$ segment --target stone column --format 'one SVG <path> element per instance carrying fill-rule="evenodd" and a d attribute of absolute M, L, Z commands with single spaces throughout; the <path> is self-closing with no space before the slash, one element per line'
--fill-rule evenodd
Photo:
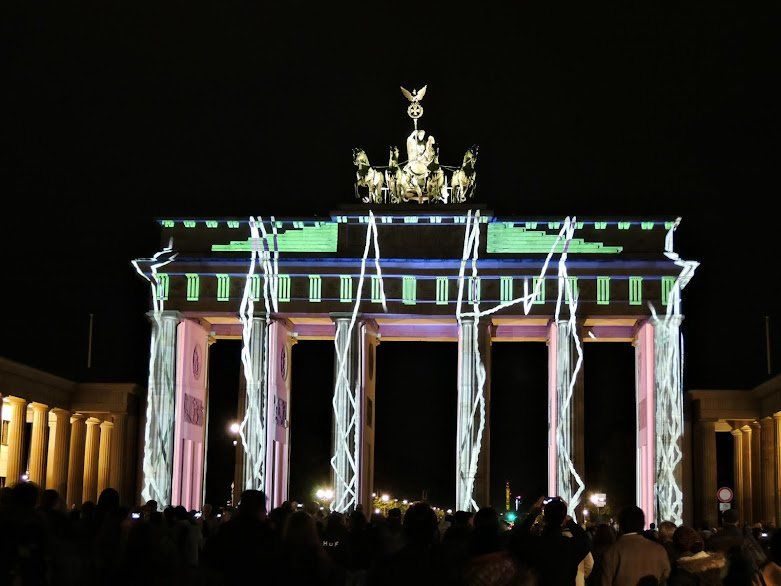
<path fill-rule="evenodd" d="M 752 431 L 752 445 L 751 450 L 752 472 L 752 501 L 753 505 L 752 509 L 754 522 L 762 522 L 765 518 L 763 508 L 764 502 L 762 494 L 761 446 L 762 440 L 760 423 L 755 421 L 750 424 Z"/>
<path fill-rule="evenodd" d="M 66 502 L 68 507 L 78 506 L 82 504 L 86 433 L 85 415 L 76 413 L 70 419 L 71 429 L 69 447 L 67 486 L 67 495 Z"/>
<path fill-rule="evenodd" d="M 775 510 L 776 514 L 775 521 L 776 527 L 781 527 L 781 412 L 778 412 L 773 415 L 775 434 L 773 439 L 775 459 L 774 460 L 775 486 Z"/>
<path fill-rule="evenodd" d="M 654 327 L 655 435 L 656 479 L 657 521 L 671 521 L 677 525 L 681 525 L 683 521 L 683 500 L 687 495 L 683 495 L 682 444 L 684 429 L 683 413 L 682 364 L 680 337 L 681 315 L 672 315 L 664 318 L 651 320 Z"/>
<path fill-rule="evenodd" d="M 577 418 L 582 415 L 578 403 L 578 397 L 582 398 L 582 380 L 583 364 L 576 370 L 578 359 L 570 321 L 551 322 L 549 329 L 548 391 L 549 401 L 548 412 L 549 426 L 548 475 L 549 495 L 562 497 L 570 506 L 570 514 L 574 514 L 574 509 L 577 503 L 573 503 L 573 497 L 580 487 L 577 478 L 583 481 L 582 437 L 578 437 L 581 433 L 582 427 Z M 573 375 L 577 376 L 572 386 Z"/>
<path fill-rule="evenodd" d="M 730 432 L 733 437 L 733 464 L 734 492 L 734 502 L 739 513 L 741 524 L 747 519 L 746 513 L 744 483 L 743 448 L 743 434 L 740 428 L 735 428 Z"/>
<path fill-rule="evenodd" d="M 716 506 L 717 476 L 716 435 L 716 421 L 697 421 L 695 435 L 697 454 L 696 458 L 698 473 L 694 476 L 699 478 L 700 484 L 697 491 L 699 503 L 698 516 L 698 521 L 708 521 L 711 527 L 718 521 L 716 517 L 718 513 Z"/>
<path fill-rule="evenodd" d="M 110 471 L 114 464 L 111 460 L 112 448 L 112 435 L 114 424 L 109 421 L 104 421 L 100 423 L 100 432 L 98 462 L 97 493 L 98 497 L 102 491 L 110 486 Z"/>
<path fill-rule="evenodd" d="M 268 411 L 267 394 L 267 346 L 268 326 L 265 316 L 256 316 L 251 319 L 251 327 L 248 343 L 242 349 L 242 361 L 244 369 L 246 394 L 245 401 L 245 415 L 247 420 L 242 433 L 237 439 L 241 447 L 246 441 L 247 449 L 243 458 L 242 490 L 252 489 L 265 490 L 266 468 L 266 448 L 268 423 L 267 418 Z M 234 496 L 239 498 L 240 493 Z"/>
<path fill-rule="evenodd" d="M 636 503 L 644 512 L 647 524 L 656 520 L 656 505 L 655 486 L 656 478 L 655 398 L 655 370 L 653 325 L 646 319 L 638 326 L 634 344 L 635 350 L 635 399 L 637 432 L 636 433 Z"/>
<path fill-rule="evenodd" d="M 44 487 L 45 477 L 46 445 L 46 436 L 48 413 L 48 406 L 37 402 L 30 403 L 33 414 L 32 428 L 28 466 L 29 480 L 40 487 Z"/>
<path fill-rule="evenodd" d="M 371 430 L 367 430 L 367 398 L 370 398 L 373 382 L 368 381 L 367 372 L 368 353 L 372 339 L 376 339 L 376 325 L 373 321 L 357 319 L 350 331 L 351 314 L 333 314 L 332 318 L 336 325 L 335 338 L 335 368 L 333 404 L 332 458 L 331 467 L 334 494 L 333 509 L 343 512 L 354 509 L 359 503 L 367 510 L 371 502 L 371 485 L 367 471 L 373 467 L 373 449 Z"/>
<path fill-rule="evenodd" d="M 67 495 L 67 479 L 69 422 L 70 412 L 59 408 L 53 408 L 49 414 L 49 435 L 47 459 L 46 488 L 56 490 L 64 500 Z"/>
<path fill-rule="evenodd" d="M 156 500 L 161 508 L 171 503 L 173 466 L 175 407 L 176 351 L 177 327 L 182 315 L 175 311 L 162 311 L 148 313 L 152 324 L 152 334 L 154 353 L 150 358 L 150 369 L 148 381 L 145 430 L 145 445 L 142 469 L 143 473 L 142 490 L 143 501 Z"/>
<path fill-rule="evenodd" d="M 124 471 L 130 466 L 131 462 L 125 460 L 125 447 L 126 427 L 127 413 L 112 413 L 113 429 L 111 436 L 111 450 L 108 485 L 118 491 L 121 504 L 126 502 L 126 480 L 127 475 Z"/>
<path fill-rule="evenodd" d="M 22 476 L 25 472 L 24 449 L 25 429 L 27 405 L 26 400 L 16 397 L 8 397 L 8 405 L 10 409 L 11 416 L 8 428 L 8 435 L 6 481 L 6 486 L 11 486 L 19 482 Z"/>
<path fill-rule="evenodd" d="M 779 488 L 776 483 L 776 454 L 774 421 L 772 417 L 766 417 L 761 420 L 761 434 L 762 438 L 761 449 L 761 472 L 762 482 L 763 522 L 775 522 L 776 516 L 776 495 Z"/>
<path fill-rule="evenodd" d="M 84 468 L 82 498 L 82 502 L 91 501 L 95 503 L 97 499 L 98 477 L 98 463 L 100 443 L 100 420 L 96 418 L 91 417 L 86 420 L 86 434 L 84 456 Z"/>
<path fill-rule="evenodd" d="M 743 473 L 743 497 L 744 515 L 743 522 L 754 523 L 753 487 L 752 458 L 752 428 L 747 424 L 741 427 L 743 435 L 742 449 Z"/>

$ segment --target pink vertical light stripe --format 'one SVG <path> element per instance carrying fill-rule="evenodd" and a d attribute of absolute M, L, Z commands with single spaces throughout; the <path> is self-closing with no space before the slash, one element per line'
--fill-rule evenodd
<path fill-rule="evenodd" d="M 548 434 L 548 495 L 554 497 L 557 493 L 557 446 L 556 437 L 558 421 L 557 402 L 557 326 L 553 319 L 548 327 L 548 421 L 549 425 Z"/>
<path fill-rule="evenodd" d="M 646 526 L 655 521 L 655 390 L 654 363 L 654 338 L 653 325 L 645 321 L 638 330 L 636 342 L 637 380 L 636 400 L 637 404 L 637 488 L 638 506 L 645 512 Z"/>

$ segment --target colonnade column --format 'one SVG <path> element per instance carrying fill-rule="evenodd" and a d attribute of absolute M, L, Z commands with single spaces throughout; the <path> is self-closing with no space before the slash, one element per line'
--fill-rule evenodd
<path fill-rule="evenodd" d="M 700 461 L 695 464 L 697 472 L 694 476 L 700 481 L 697 492 L 698 504 L 697 516 L 700 521 L 707 521 L 711 527 L 717 520 L 716 516 L 718 513 L 716 507 L 717 474 L 716 439 L 716 421 L 696 421 L 695 426 L 696 453 L 700 456 Z"/>
<path fill-rule="evenodd" d="M 754 521 L 753 512 L 753 488 L 752 481 L 753 477 L 752 470 L 752 428 L 747 424 L 741 427 L 743 435 L 741 459 L 742 459 L 743 485 L 743 503 L 744 513 L 743 522 L 747 522 L 751 523 Z"/>
<path fill-rule="evenodd" d="M 110 471 L 114 464 L 111 460 L 111 447 L 113 440 L 112 435 L 114 424 L 109 421 L 102 421 L 99 426 L 100 432 L 98 458 L 97 493 L 98 497 L 102 491 L 110 486 Z M 120 462 L 116 462 L 116 467 L 119 467 Z"/>
<path fill-rule="evenodd" d="M 19 482 L 22 476 L 25 472 L 24 467 L 25 463 L 24 458 L 24 432 L 26 420 L 27 403 L 26 400 L 16 397 L 11 396 L 7 397 L 11 415 L 8 428 L 8 439 L 6 481 L 7 486 L 11 486 Z"/>
<path fill-rule="evenodd" d="M 775 437 L 774 421 L 772 417 L 766 417 L 761 420 L 761 459 L 762 481 L 763 522 L 775 522 L 777 513 L 776 506 L 776 496 L 778 492 L 776 468 L 777 464 L 776 435 Z"/>
<path fill-rule="evenodd" d="M 177 325 L 182 317 L 177 311 L 161 311 L 148 313 L 152 324 L 152 350 L 148 383 L 143 466 L 142 500 L 156 500 L 159 506 L 167 506 L 171 503 L 174 439 L 176 353 Z"/>
<path fill-rule="evenodd" d="M 82 493 L 82 502 L 90 501 L 95 502 L 97 498 L 98 480 L 99 451 L 100 445 L 100 420 L 91 416 L 86 421 L 86 435 L 84 453 L 83 486 Z"/>
<path fill-rule="evenodd" d="M 762 489 L 761 444 L 762 440 L 761 433 L 761 428 L 759 422 L 755 421 L 750 424 L 752 431 L 751 459 L 752 469 L 752 501 L 753 505 L 752 510 L 753 518 L 754 522 L 760 522 L 764 520 Z"/>
<path fill-rule="evenodd" d="M 350 511 L 360 504 L 366 508 L 370 505 L 373 482 L 373 461 L 374 395 L 374 364 L 377 339 L 377 326 L 372 320 L 356 319 L 353 324 L 351 314 L 333 314 L 332 318 L 335 323 L 335 376 L 333 402 L 333 424 L 331 468 L 334 494 L 333 509 L 340 511 Z"/>
<path fill-rule="evenodd" d="M 67 487 L 67 495 L 66 502 L 68 507 L 77 506 L 82 503 L 86 436 L 86 424 L 84 415 L 76 413 L 70 419 L 71 428 L 70 433 Z"/>
<path fill-rule="evenodd" d="M 112 413 L 113 428 L 112 433 L 110 451 L 110 455 L 109 478 L 108 485 L 119 492 L 120 502 L 124 503 L 126 495 L 126 481 L 125 466 L 132 464 L 125 457 L 126 450 L 125 443 L 127 413 Z"/>
<path fill-rule="evenodd" d="M 48 415 L 48 406 L 34 401 L 30 406 L 32 410 L 32 427 L 29 456 L 28 467 L 29 480 L 39 486 L 44 486 L 45 478 L 46 444 L 46 433 L 48 425 L 47 419 Z"/>
<path fill-rule="evenodd" d="M 575 433 L 582 429 L 582 421 L 577 421 L 582 415 L 582 409 L 578 404 L 578 398 L 582 401 L 583 371 L 582 362 L 576 373 L 578 358 L 571 321 L 550 322 L 548 337 L 548 494 L 562 497 L 569 505 L 571 515 L 579 503 L 583 485 L 582 437 L 574 438 Z"/>
<path fill-rule="evenodd" d="M 781 527 L 781 412 L 778 412 L 773 415 L 774 431 L 775 466 L 774 470 L 775 474 L 775 519 L 776 527 Z"/>
<path fill-rule="evenodd" d="M 489 504 L 490 428 L 490 361 L 491 339 L 490 320 L 471 317 L 462 317 L 459 324 L 458 353 L 458 384 L 456 462 L 456 505 L 459 510 L 474 511 Z"/>
<path fill-rule="evenodd" d="M 746 513 L 744 482 L 743 449 L 743 434 L 740 428 L 733 428 L 730 433 L 733 437 L 733 475 L 735 488 L 734 501 L 736 503 L 741 523 L 745 522 L 749 519 Z"/>
<path fill-rule="evenodd" d="M 48 415 L 49 435 L 46 474 L 46 488 L 56 490 L 63 498 L 67 498 L 67 477 L 69 424 L 70 412 L 59 408 L 53 408 Z"/>

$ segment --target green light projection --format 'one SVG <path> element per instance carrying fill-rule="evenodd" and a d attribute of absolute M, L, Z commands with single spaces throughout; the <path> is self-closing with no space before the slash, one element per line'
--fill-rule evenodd
<path fill-rule="evenodd" d="M 338 226 L 333 222 L 322 222 L 315 225 L 298 228 L 289 228 L 279 232 L 277 239 L 278 252 L 337 252 Z M 249 238 L 245 240 L 233 240 L 228 244 L 214 244 L 210 249 L 214 252 L 251 252 L 251 244 Z"/>
<path fill-rule="evenodd" d="M 523 226 L 516 226 L 511 223 L 499 222 L 488 224 L 487 253 L 548 253 L 553 248 L 557 235 L 548 233 L 544 231 L 533 230 Z M 587 242 L 581 238 L 573 238 L 569 245 L 568 253 L 617 254 L 624 249 L 620 246 L 607 246 L 600 242 Z M 560 240 L 553 253 L 559 254 L 563 251 L 564 241 Z"/>

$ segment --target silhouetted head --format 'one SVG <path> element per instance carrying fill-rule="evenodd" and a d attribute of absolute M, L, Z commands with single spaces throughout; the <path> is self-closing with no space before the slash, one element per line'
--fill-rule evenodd
<path fill-rule="evenodd" d="M 723 513 L 722 520 L 723 524 L 729 526 L 734 526 L 738 525 L 740 517 L 739 512 L 735 509 L 728 509 Z"/>
<path fill-rule="evenodd" d="M 287 548 L 298 549 L 316 549 L 320 547 L 320 540 L 317 531 L 316 525 L 312 517 L 304 511 L 297 511 L 288 515 L 285 524 L 283 534 L 283 540 L 284 544 Z"/>
<path fill-rule="evenodd" d="M 675 524 L 670 521 L 662 521 L 659 525 L 658 531 L 659 533 L 659 542 L 664 543 L 671 542 L 673 539 L 673 535 L 677 528 Z"/>
<path fill-rule="evenodd" d="M 619 512 L 618 519 L 619 528 L 622 534 L 633 533 L 639 533 L 643 531 L 645 526 L 645 519 L 644 512 L 638 507 L 634 505 L 626 507 Z"/>
<path fill-rule="evenodd" d="M 546 527 L 553 528 L 559 528 L 563 525 L 567 515 L 567 506 L 565 502 L 559 498 L 554 498 L 545 505 L 543 510 L 545 523 Z"/>
<path fill-rule="evenodd" d="M 43 492 L 41 496 L 40 505 L 41 509 L 49 511 L 55 510 L 60 508 L 60 499 L 59 495 L 57 491 L 52 489 L 48 489 Z"/>
<path fill-rule="evenodd" d="M 690 527 L 682 526 L 675 530 L 672 541 L 677 551 L 682 554 L 688 552 L 694 554 L 701 552 L 704 548 L 704 541 L 701 535 L 696 531 Z"/>
<path fill-rule="evenodd" d="M 21 508 L 30 509 L 34 508 L 38 502 L 39 494 L 39 489 L 33 482 L 19 482 L 12 487 L 12 501 L 14 505 Z"/>
<path fill-rule="evenodd" d="M 473 523 L 475 529 L 489 529 L 498 531 L 500 527 L 498 511 L 491 507 L 484 507 L 477 512 L 474 516 Z"/>
<path fill-rule="evenodd" d="M 471 520 L 473 516 L 472 513 L 465 511 L 456 511 L 453 516 L 453 525 L 456 526 L 465 527 L 469 526 Z"/>
<path fill-rule="evenodd" d="M 242 493 L 238 508 L 239 514 L 244 517 L 250 517 L 259 519 L 266 515 L 266 495 L 261 491 L 249 489 L 251 490 L 246 490 Z"/>
<path fill-rule="evenodd" d="M 605 523 L 602 523 L 596 527 L 592 542 L 594 547 L 599 547 L 604 548 L 616 542 L 616 535 L 613 527 Z"/>
<path fill-rule="evenodd" d="M 97 505 L 99 509 L 105 512 L 111 512 L 116 511 L 119 507 L 119 494 L 114 488 L 105 488 L 99 496 Z"/>
<path fill-rule="evenodd" d="M 437 539 L 437 518 L 435 513 L 427 503 L 416 503 L 409 507 L 404 517 L 403 526 L 405 534 L 409 543 L 416 545 L 433 545 Z"/>

